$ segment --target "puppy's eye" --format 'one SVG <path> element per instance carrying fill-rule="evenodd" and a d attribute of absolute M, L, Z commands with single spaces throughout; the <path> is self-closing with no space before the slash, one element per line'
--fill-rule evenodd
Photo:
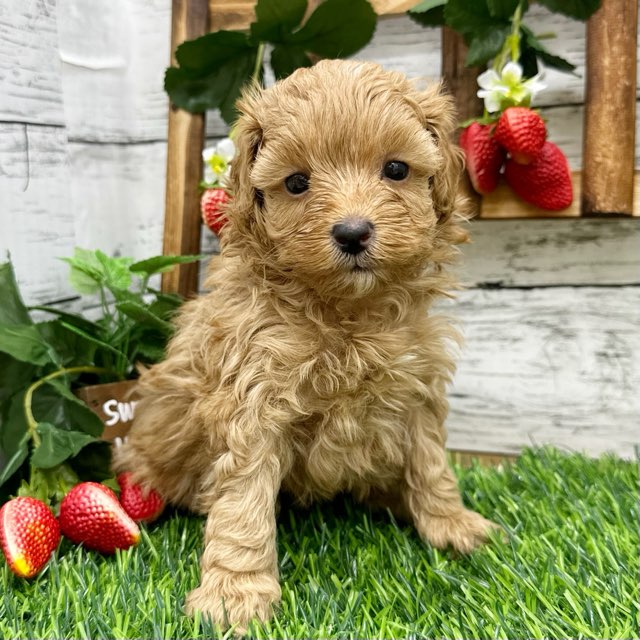
<path fill-rule="evenodd" d="M 395 160 L 387 162 L 384 166 L 383 171 L 383 175 L 388 178 L 395 181 L 399 181 L 404 179 L 408 176 L 409 168 L 407 164 L 403 162 Z"/>
<path fill-rule="evenodd" d="M 309 188 L 309 177 L 301 173 L 297 173 L 290 176 L 285 179 L 285 186 L 288 192 L 294 195 L 298 195 L 308 190 Z"/>

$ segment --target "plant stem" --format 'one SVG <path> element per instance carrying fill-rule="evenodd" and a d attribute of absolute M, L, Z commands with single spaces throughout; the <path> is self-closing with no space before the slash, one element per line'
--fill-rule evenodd
<path fill-rule="evenodd" d="M 263 63 L 265 43 L 261 41 L 258 47 L 254 69 L 250 80 L 254 83 L 259 83 L 260 79 L 260 74 L 262 69 Z"/>
<path fill-rule="evenodd" d="M 77 367 L 64 368 L 53 372 L 31 384 L 28 388 L 23 401 L 23 406 L 29 434 L 35 446 L 39 446 L 41 442 L 40 436 L 37 432 L 37 423 L 32 411 L 32 398 L 35 391 L 44 384 L 57 377 L 64 375 L 78 373 L 105 373 L 109 370 L 100 367 L 88 366 L 79 366 Z"/>
<path fill-rule="evenodd" d="M 507 61 L 508 56 L 514 62 L 518 62 L 520 57 L 520 33 L 524 8 L 522 0 L 518 3 L 511 20 L 512 26 L 511 33 L 507 36 L 499 53 L 494 60 L 492 67 L 496 72 L 500 73 Z"/>

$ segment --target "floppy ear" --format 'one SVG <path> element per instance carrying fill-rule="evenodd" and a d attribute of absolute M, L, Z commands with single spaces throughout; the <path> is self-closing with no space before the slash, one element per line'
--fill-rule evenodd
<path fill-rule="evenodd" d="M 244 91 L 237 104 L 240 115 L 233 132 L 233 137 L 236 149 L 235 155 L 232 161 L 228 186 L 231 197 L 231 201 L 227 211 L 229 229 L 225 234 L 225 240 L 232 242 L 237 239 L 246 238 L 255 219 L 256 209 L 262 207 L 262 194 L 251 186 L 251 171 L 262 143 L 263 133 L 258 116 L 260 109 L 261 96 L 262 90 L 256 86 L 252 86 Z"/>
<path fill-rule="evenodd" d="M 467 233 L 453 223 L 467 218 L 468 200 L 458 189 L 464 165 L 462 151 L 453 141 L 453 135 L 457 126 L 456 109 L 453 97 L 444 92 L 441 84 L 436 84 L 418 93 L 417 102 L 424 125 L 432 134 L 443 159 L 442 167 L 433 178 L 433 200 L 439 223 L 450 228 L 450 241 L 456 243 L 467 242 Z"/>

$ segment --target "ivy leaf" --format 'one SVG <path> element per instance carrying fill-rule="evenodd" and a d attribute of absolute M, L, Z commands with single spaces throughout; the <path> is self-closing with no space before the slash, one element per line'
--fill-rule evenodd
<path fill-rule="evenodd" d="M 35 325 L 0 325 L 0 351 L 8 354 L 18 360 L 35 365 L 42 366 L 52 362 L 52 356 L 50 347 L 44 339 Z"/>
<path fill-rule="evenodd" d="M 101 266 L 94 252 L 77 247 L 74 250 L 74 257 L 66 258 L 61 258 L 61 260 L 68 263 L 71 267 L 69 279 L 71 285 L 78 293 L 89 295 L 97 293 L 100 289 L 102 279 L 101 276 Z"/>
<path fill-rule="evenodd" d="M 112 443 L 100 440 L 88 443 L 77 455 L 67 460 L 67 463 L 77 475 L 81 481 L 91 481 L 100 482 L 113 476 L 111 469 L 111 461 Z"/>
<path fill-rule="evenodd" d="M 503 45 L 511 30 L 509 26 L 505 26 L 484 28 L 475 32 L 474 36 L 471 40 L 465 62 L 465 66 L 480 66 L 485 64 L 492 58 L 499 53 Z"/>
<path fill-rule="evenodd" d="M 587 20 L 600 6 L 602 0 L 539 0 L 539 3 L 545 6 L 552 11 L 580 20 Z"/>
<path fill-rule="evenodd" d="M 312 14 L 301 29 L 293 34 L 288 40 L 289 43 L 297 45 L 308 51 L 326 58 L 348 57 L 366 45 L 374 33 L 377 21 L 377 15 L 367 0 L 325 0 Z"/>
<path fill-rule="evenodd" d="M 176 60 L 180 66 L 167 68 L 164 86 L 174 105 L 191 112 L 200 112 L 210 109 L 219 109 L 226 122 L 230 124 L 235 120 L 236 114 L 234 106 L 243 86 L 249 81 L 255 66 L 258 49 L 257 45 L 252 44 L 245 34 L 228 31 L 218 31 L 184 43 L 176 51 Z"/>
<path fill-rule="evenodd" d="M 298 68 L 309 67 L 313 64 L 302 47 L 276 45 L 271 54 L 271 66 L 274 72 L 276 79 L 280 79 L 286 77 Z"/>
<path fill-rule="evenodd" d="M 59 429 L 55 425 L 45 422 L 41 422 L 36 426 L 42 442 L 36 448 L 31 458 L 31 464 L 35 467 L 45 469 L 53 467 L 74 456 L 86 445 L 97 439 L 83 432 Z"/>
<path fill-rule="evenodd" d="M 73 365 L 75 366 L 93 364 L 93 359 L 96 349 L 95 345 L 83 337 L 65 327 L 60 321 L 49 321 L 40 323 L 36 325 L 43 338 L 55 354 L 55 360 L 59 366 Z"/>
<path fill-rule="evenodd" d="M 130 265 L 129 270 L 134 273 L 142 273 L 148 276 L 168 271 L 176 265 L 181 264 L 185 264 L 195 262 L 206 258 L 208 256 L 200 255 L 177 255 L 173 256 L 158 256 L 136 262 Z"/>
<path fill-rule="evenodd" d="M 78 327 L 61 320 L 61 324 L 70 331 L 84 338 L 102 349 L 106 350 L 126 360 L 128 359 L 125 353 L 103 340 L 99 337 L 91 334 Z"/>
<path fill-rule="evenodd" d="M 0 323 L 7 325 L 26 324 L 32 323 L 29 313 L 23 302 L 16 282 L 14 269 L 10 261 L 0 265 Z"/>
<path fill-rule="evenodd" d="M 257 41 L 280 42 L 302 22 L 307 8 L 307 0 L 259 0 L 255 7 L 256 20 L 250 27 L 252 37 Z"/>
<path fill-rule="evenodd" d="M 540 59 L 547 66 L 552 67 L 564 72 L 574 73 L 576 68 L 573 64 L 561 57 L 551 53 L 546 49 L 542 43 L 538 40 L 530 29 L 523 25 L 521 28 L 522 39 L 521 37 L 521 64 L 522 62 L 522 50 L 530 49 L 536 57 Z M 525 72 L 525 77 L 532 77 L 529 75 Z"/>

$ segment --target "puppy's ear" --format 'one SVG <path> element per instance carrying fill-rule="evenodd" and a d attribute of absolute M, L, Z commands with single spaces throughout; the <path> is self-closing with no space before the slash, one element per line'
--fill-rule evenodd
<path fill-rule="evenodd" d="M 434 85 L 418 93 L 417 102 L 424 125 L 433 136 L 443 160 L 442 167 L 433 178 L 433 195 L 434 205 L 440 222 L 448 221 L 456 211 L 463 203 L 458 196 L 459 182 L 463 168 L 463 160 L 462 151 L 453 143 L 453 135 L 457 125 L 455 104 L 453 98 L 443 91 L 442 85 Z"/>
<path fill-rule="evenodd" d="M 262 194 L 251 186 L 251 171 L 262 143 L 263 133 L 262 127 L 259 119 L 262 90 L 256 86 L 245 90 L 237 105 L 240 115 L 234 130 L 235 155 L 231 165 L 229 188 L 232 198 L 232 205 L 229 211 L 229 227 L 241 234 L 246 234 L 255 216 L 255 208 L 262 205 Z"/>

